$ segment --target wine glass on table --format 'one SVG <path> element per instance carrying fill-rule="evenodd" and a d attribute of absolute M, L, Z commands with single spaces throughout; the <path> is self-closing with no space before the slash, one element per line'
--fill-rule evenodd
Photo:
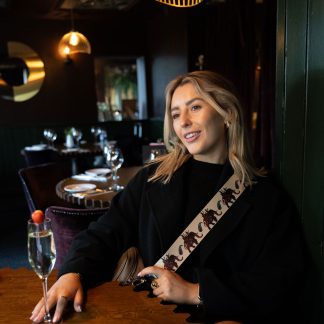
<path fill-rule="evenodd" d="M 91 133 L 93 134 L 94 138 L 94 144 L 97 144 L 98 142 L 98 137 L 101 133 L 102 132 L 102 128 L 93 126 L 92 128 L 91 126 Z"/>
<path fill-rule="evenodd" d="M 49 146 L 52 147 L 54 146 L 54 143 L 57 138 L 57 134 L 54 130 L 50 129 L 46 129 L 43 131 L 43 135 L 47 141 Z"/>
<path fill-rule="evenodd" d="M 52 321 L 48 306 L 47 297 L 47 281 L 48 277 L 52 270 L 54 266 L 56 258 L 56 253 L 55 246 L 51 224 L 51 220 L 47 218 L 43 222 L 35 223 L 31 218 L 28 222 L 28 257 L 30 265 L 42 281 L 43 288 L 44 304 L 45 315 L 43 321 L 46 323 L 51 323 Z"/>
<path fill-rule="evenodd" d="M 104 154 L 107 166 L 111 169 L 111 175 L 112 183 L 108 190 L 110 190 L 115 192 L 119 192 L 120 190 L 124 189 L 124 187 L 118 183 L 119 176 L 117 174 L 118 170 L 122 165 L 124 161 L 124 159 L 123 155 L 121 151 L 118 147 L 114 145 L 109 144 L 104 147 Z"/>
<path fill-rule="evenodd" d="M 72 130 L 72 136 L 74 140 L 74 143 L 78 144 L 77 145 L 77 147 L 80 147 L 80 142 L 82 138 L 82 134 L 81 130 L 73 127 L 71 130 Z"/>

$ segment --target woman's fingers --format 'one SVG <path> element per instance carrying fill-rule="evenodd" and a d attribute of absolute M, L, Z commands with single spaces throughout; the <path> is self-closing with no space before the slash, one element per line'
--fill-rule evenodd
<path fill-rule="evenodd" d="M 80 312 L 82 311 L 83 297 L 84 296 L 82 287 L 78 289 L 76 295 L 75 294 L 74 304 L 74 308 L 76 312 Z"/>
<path fill-rule="evenodd" d="M 55 312 L 53 317 L 53 321 L 54 323 L 59 322 L 59 321 L 62 317 L 63 312 L 68 303 L 68 298 L 65 296 L 60 296 L 57 301 L 57 304 Z"/>
<path fill-rule="evenodd" d="M 43 297 L 37 304 L 34 309 L 33 309 L 31 318 L 29 319 L 33 319 L 33 315 L 35 315 L 39 313 L 44 305 Z"/>
<path fill-rule="evenodd" d="M 160 278 L 160 276 L 164 271 L 168 271 L 161 268 L 154 266 L 149 266 L 151 267 L 147 267 L 143 269 L 143 270 L 138 273 L 138 276 L 143 276 L 149 274 L 156 274 L 158 278 L 159 276 Z"/>
<path fill-rule="evenodd" d="M 45 314 L 44 307 L 44 303 L 43 298 L 42 298 L 35 307 L 30 318 L 31 321 L 38 323 L 38 322 L 42 322 Z"/>
<path fill-rule="evenodd" d="M 44 298 L 42 298 L 37 304 L 32 312 L 32 316 L 30 318 L 32 321 L 37 322 L 42 322 L 45 314 L 44 305 Z M 49 292 L 47 300 L 49 310 L 53 308 L 55 306 L 56 302 L 56 297 L 52 294 Z"/>
<path fill-rule="evenodd" d="M 77 312 L 81 312 L 81 306 L 83 302 L 83 291 L 79 274 L 69 273 L 60 277 L 51 288 L 48 293 L 48 308 L 51 309 L 56 305 L 56 308 L 53 319 L 54 322 L 58 322 L 62 317 L 65 308 L 69 300 L 74 301 L 74 307 Z M 43 321 L 44 315 L 44 302 L 42 298 L 37 304 L 34 309 L 30 318 L 33 321 L 38 323 Z"/>
<path fill-rule="evenodd" d="M 170 301 L 178 303 L 195 304 L 199 303 L 198 296 L 198 283 L 191 283 L 185 280 L 180 276 L 174 272 L 154 266 L 143 269 L 138 275 L 143 276 L 149 274 L 154 274 L 158 277 L 152 281 L 151 286 L 154 295 L 160 298 L 165 301 Z"/>

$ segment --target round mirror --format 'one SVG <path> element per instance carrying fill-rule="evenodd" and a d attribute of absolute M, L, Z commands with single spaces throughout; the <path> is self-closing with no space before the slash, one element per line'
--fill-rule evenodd
<path fill-rule="evenodd" d="M 36 95 L 39 91 L 43 83 L 45 75 L 44 64 L 35 51 L 23 43 L 10 41 L 5 48 L 0 47 L 0 96 L 4 99 L 11 100 L 17 102 L 25 101 Z"/>

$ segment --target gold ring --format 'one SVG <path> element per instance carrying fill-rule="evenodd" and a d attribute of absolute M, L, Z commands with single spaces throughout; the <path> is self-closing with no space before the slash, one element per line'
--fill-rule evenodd
<path fill-rule="evenodd" d="M 153 290 L 159 287 L 159 285 L 155 279 L 153 281 L 152 279 L 151 286 L 151 287 Z"/>

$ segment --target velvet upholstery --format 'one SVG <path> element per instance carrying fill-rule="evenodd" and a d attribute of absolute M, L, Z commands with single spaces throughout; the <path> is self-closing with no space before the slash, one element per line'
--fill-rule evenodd
<path fill-rule="evenodd" d="M 62 163 L 49 163 L 20 169 L 18 172 L 23 188 L 24 192 L 30 212 L 32 212 L 36 209 L 44 210 L 48 207 L 54 205 L 70 207 L 74 206 L 70 203 L 66 202 L 57 196 L 55 190 L 56 184 L 61 180 L 70 176 L 71 172 L 70 166 Z"/>
<path fill-rule="evenodd" d="M 107 211 L 108 211 L 108 208 L 82 209 L 69 208 L 56 206 L 51 206 L 47 208 L 45 213 L 46 217 L 50 218 L 52 222 L 52 226 L 56 248 L 56 259 L 55 268 L 59 268 L 63 262 L 66 255 L 68 251 L 72 241 L 77 234 L 81 231 L 87 228 L 90 222 L 95 221 Z"/>

